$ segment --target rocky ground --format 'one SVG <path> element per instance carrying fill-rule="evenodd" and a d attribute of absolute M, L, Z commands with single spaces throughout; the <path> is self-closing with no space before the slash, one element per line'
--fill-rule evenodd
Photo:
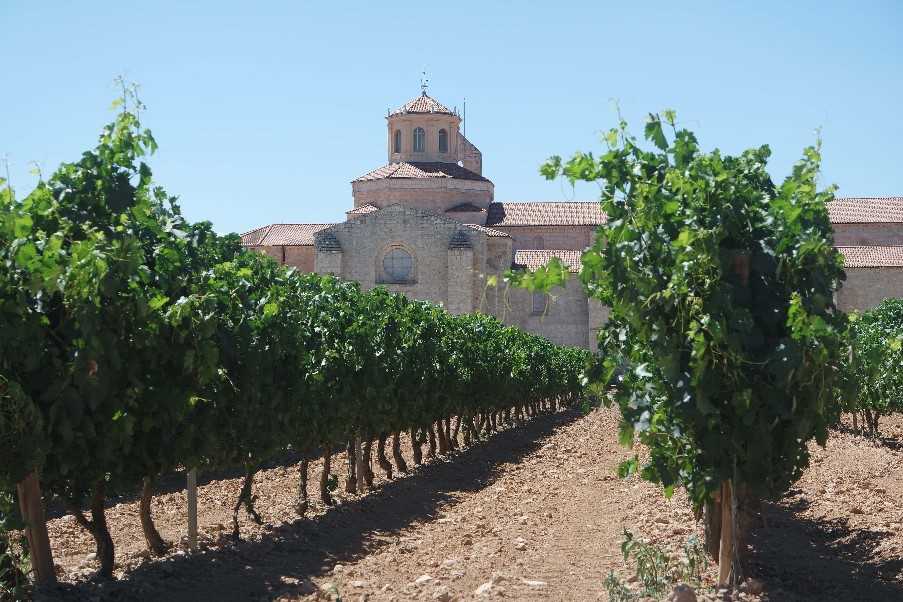
<path fill-rule="evenodd" d="M 702 536 L 685 497 L 679 494 L 667 501 L 657 487 L 634 478 L 619 480 L 614 469 L 630 453 L 617 445 L 616 414 L 609 409 L 582 415 L 574 411 L 538 418 L 521 428 L 500 432 L 490 440 L 448 458 L 432 461 L 407 476 L 389 481 L 378 474 L 375 490 L 363 497 L 336 492 L 337 505 L 329 509 L 317 504 L 301 519 L 292 510 L 297 490 L 297 465 L 287 464 L 260 472 L 256 481 L 257 508 L 265 524 L 258 526 L 241 513 L 242 544 L 229 542 L 231 511 L 240 487 L 240 478 L 224 478 L 202 483 L 199 490 L 200 551 L 189 555 L 184 549 L 185 493 L 177 490 L 156 496 L 152 512 L 164 538 L 178 543 L 164 559 L 147 559 L 137 515 L 137 500 L 125 500 L 109 508 L 108 518 L 117 549 L 117 582 L 91 582 L 93 541 L 68 517 L 53 518 L 48 525 L 63 586 L 39 596 L 46 599 L 89 600 L 318 600 L 459 600 L 501 598 L 524 600 L 606 600 L 603 581 L 611 571 L 630 577 L 620 551 L 624 528 L 679 557 L 687 539 Z M 734 600 L 903 600 L 903 448 L 903 420 L 893 419 L 882 425 L 886 440 L 877 443 L 841 429 L 832 435 L 826 449 L 815 448 L 812 465 L 783 501 L 765 507 L 765 524 L 752 534 L 752 567 L 758 579 L 751 592 L 733 593 Z M 698 600 L 725 598 L 712 588 L 716 567 L 709 566 L 697 591 Z M 344 457 L 334 460 L 332 471 L 344 482 Z M 311 466 L 312 494 L 322 466 Z"/>

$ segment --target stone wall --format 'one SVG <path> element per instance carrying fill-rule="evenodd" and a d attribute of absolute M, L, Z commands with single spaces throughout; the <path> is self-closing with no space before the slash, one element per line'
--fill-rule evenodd
<path fill-rule="evenodd" d="M 509 290 L 508 308 L 493 312 L 507 323 L 542 336 L 557 344 L 582 347 L 586 348 L 590 346 L 588 327 L 590 321 L 589 306 L 580 281 L 576 277 L 571 277 L 564 288 L 558 287 L 552 291 L 551 298 L 545 299 L 548 306 L 545 314 L 534 312 L 533 293 L 520 289 Z"/>
<path fill-rule="evenodd" d="M 447 250 L 447 265 L 449 281 L 446 308 L 451 314 L 458 315 L 472 312 L 474 307 L 475 255 L 473 248 L 456 248 Z"/>
<path fill-rule="evenodd" d="M 463 211 L 445 212 L 444 215 L 450 219 L 454 219 L 463 223 L 481 225 L 485 225 L 487 214 L 485 210 L 483 211 Z"/>
<path fill-rule="evenodd" d="M 472 246 L 469 253 L 463 253 L 453 256 L 449 254 L 449 242 L 455 232 L 463 227 L 458 221 L 399 205 L 394 205 L 384 209 L 335 226 L 327 230 L 335 235 L 342 249 L 342 277 L 359 282 L 364 290 L 380 285 L 415 299 L 427 300 L 449 306 L 449 290 L 453 289 L 454 313 L 472 311 L 473 305 L 466 309 L 464 299 L 476 296 L 474 277 L 481 271 L 486 252 L 486 236 L 474 231 L 468 231 Z M 384 254 L 394 246 L 401 247 L 413 256 L 413 280 L 409 283 L 384 283 L 382 264 Z M 323 251 L 317 251 L 318 266 Z M 461 281 L 469 277 L 471 282 Z"/>
<path fill-rule="evenodd" d="M 888 267 L 888 268 L 846 268 L 847 278 L 837 296 L 837 306 L 844 311 L 865 310 L 874 307 L 887 298 L 903 298 L 903 269 L 899 268 Z"/>
<path fill-rule="evenodd" d="M 596 299 L 587 299 L 588 305 L 588 338 L 589 348 L 593 351 L 598 350 L 598 333 L 608 320 L 610 308 L 604 305 Z"/>

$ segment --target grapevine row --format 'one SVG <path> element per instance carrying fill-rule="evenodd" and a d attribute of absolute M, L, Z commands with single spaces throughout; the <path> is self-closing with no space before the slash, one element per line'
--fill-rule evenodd
<path fill-rule="evenodd" d="M 578 400 L 587 351 L 559 347 L 483 315 L 451 316 L 441 308 L 380 289 L 364 292 L 355 284 L 327 276 L 298 273 L 256 253 L 242 253 L 237 236 L 215 235 L 209 223 L 190 224 L 181 216 L 175 199 L 154 184 L 143 158 L 157 148 L 151 132 L 140 125 L 133 95 L 125 96 L 122 113 L 102 132 L 98 146 L 73 163 L 64 164 L 21 201 L 7 185 L 0 190 L 0 390 L 4 410 L 0 415 L 0 490 L 39 472 L 43 496 L 60 498 L 96 540 L 102 575 L 111 576 L 115 556 L 104 513 L 104 502 L 110 493 L 142 489 L 142 523 L 152 552 L 164 548 L 147 511 L 155 477 L 177 469 L 241 467 L 246 475 L 240 501 L 253 514 L 250 491 L 253 474 L 261 464 L 290 448 L 309 459 L 360 437 L 368 451 L 376 440 L 378 461 L 383 468 L 388 437 L 397 452 L 399 432 L 411 433 L 418 461 L 421 431 L 437 439 L 441 452 L 455 447 L 459 428 L 466 440 L 478 438 L 502 419 L 516 419 Z M 307 504 L 305 460 L 298 506 L 302 512 Z"/>

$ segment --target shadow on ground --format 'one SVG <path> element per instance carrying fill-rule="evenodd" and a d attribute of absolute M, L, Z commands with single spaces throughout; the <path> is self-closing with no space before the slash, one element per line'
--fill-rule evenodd
<path fill-rule="evenodd" d="M 754 529 L 750 540 L 753 550 L 751 557 L 751 571 L 764 581 L 768 589 L 770 599 L 776 601 L 841 601 L 884 602 L 903 599 L 903 584 L 897 580 L 903 569 L 903 560 L 881 561 L 875 559 L 874 550 L 889 533 L 878 530 L 855 530 L 850 528 L 846 519 L 824 520 L 816 521 L 801 515 L 809 503 L 804 498 L 767 505 L 764 510 L 769 527 Z"/>
<path fill-rule="evenodd" d="M 417 522 L 435 519 L 439 509 L 445 502 L 453 502 L 458 492 L 475 492 L 492 484 L 502 464 L 519 460 L 541 447 L 543 440 L 561 426 L 583 415 L 575 409 L 564 412 L 535 418 L 523 426 L 498 433 L 487 441 L 456 454 L 448 461 L 439 460 L 423 466 L 408 477 L 385 483 L 369 495 L 341 505 L 314 519 L 301 519 L 278 526 L 262 539 L 213 550 L 204 550 L 192 555 L 172 556 L 157 562 L 147 563 L 134 570 L 123 580 L 98 584 L 88 583 L 62 586 L 40 598 L 74 600 L 158 600 L 194 602 L 205 600 L 262 600 L 285 594 L 310 594 L 309 577 L 319 574 L 338 562 L 349 562 L 378 548 L 394 543 L 399 531 Z"/>

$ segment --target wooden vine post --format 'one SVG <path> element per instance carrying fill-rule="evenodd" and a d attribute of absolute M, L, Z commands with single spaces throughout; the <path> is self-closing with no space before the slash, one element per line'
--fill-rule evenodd
<path fill-rule="evenodd" d="M 36 585 L 40 586 L 56 584 L 56 579 L 52 555 L 46 524 L 39 478 L 37 472 L 33 471 L 17 484 L 17 489 L 20 511 L 26 525 L 25 533 L 29 546 L 32 566 L 34 571 Z"/>
<path fill-rule="evenodd" d="M 722 482 L 721 487 L 721 519 L 719 557 L 719 575 L 718 584 L 722 587 L 729 586 L 733 557 L 733 510 L 732 483 L 730 479 Z"/>
<path fill-rule="evenodd" d="M 354 455 L 356 474 L 356 484 L 358 494 L 363 494 L 366 490 L 365 465 L 362 450 L 362 440 L 359 432 L 354 439 Z"/>
<path fill-rule="evenodd" d="M 187 473 L 187 485 L 186 489 L 187 497 L 188 543 L 189 549 L 193 551 L 197 549 L 198 534 L 197 523 L 197 468 L 191 468 Z"/>
<path fill-rule="evenodd" d="M 731 478 L 721 482 L 720 497 L 720 505 L 721 519 L 720 524 L 719 567 L 719 586 L 726 587 L 730 585 L 732 568 L 739 568 L 734 566 L 737 555 L 740 551 L 736 549 L 737 503 L 735 488 Z M 734 273 L 738 278 L 740 285 L 744 290 L 748 289 L 750 272 L 750 256 L 748 251 L 738 250 L 732 253 L 732 268 Z"/>

